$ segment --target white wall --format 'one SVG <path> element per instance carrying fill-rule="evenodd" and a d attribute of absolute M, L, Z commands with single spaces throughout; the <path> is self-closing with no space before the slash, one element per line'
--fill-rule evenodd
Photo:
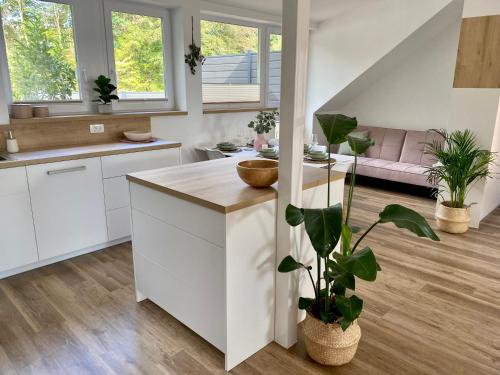
<path fill-rule="evenodd" d="M 421 130 L 446 127 L 449 119 L 449 112 L 460 25 L 460 13 L 457 13 L 456 19 L 446 25 L 434 35 L 430 35 L 424 40 L 409 54 L 402 59 L 395 65 L 381 74 L 374 83 L 369 86 L 360 88 L 357 96 L 346 102 L 342 92 L 319 110 L 323 112 L 337 112 L 357 117 L 361 124 L 394 128 Z"/>
<path fill-rule="evenodd" d="M 463 15 L 464 18 L 470 17 L 474 17 L 490 15 L 500 15 L 500 0 L 465 0 Z"/>
<path fill-rule="evenodd" d="M 327 102 L 374 65 L 446 6 L 452 2 L 451 0 L 374 0 L 368 5 L 360 6 L 322 23 L 312 32 L 310 41 L 309 66 L 307 97 L 306 132 L 310 132 L 312 128 L 313 114 Z"/>
<path fill-rule="evenodd" d="M 482 146 L 495 152 L 500 152 L 500 89 L 453 89 L 450 122 L 450 128 L 469 128 L 476 131 Z M 496 154 L 496 165 L 492 167 L 492 171 L 496 174 L 493 179 L 489 179 L 482 183 L 476 184 L 470 194 L 469 201 L 479 203 L 472 208 L 472 226 L 478 226 L 481 220 L 497 207 L 500 203 L 500 154 Z M 500 15 L 500 0 L 465 0 L 463 14 L 464 18 L 496 15 Z"/>

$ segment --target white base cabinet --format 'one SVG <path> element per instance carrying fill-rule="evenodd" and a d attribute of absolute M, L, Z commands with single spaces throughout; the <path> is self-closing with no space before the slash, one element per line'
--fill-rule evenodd
<path fill-rule="evenodd" d="M 180 148 L 173 149 L 164 149 L 138 153 L 134 153 L 102 157 L 102 168 L 104 180 L 104 188 L 108 237 L 110 241 L 122 238 L 127 238 L 131 235 L 130 222 L 130 199 L 128 182 L 126 179 L 126 174 L 146 170 L 161 168 L 178 165 L 180 164 Z"/>
<path fill-rule="evenodd" d="M 117 244 L 129 240 L 131 232 L 129 187 L 125 175 L 132 172 L 171 166 L 180 164 L 180 148 L 171 148 L 66 161 L 34 165 L 16 168 L 0 169 L 0 279 L 14 274 Z"/>
<path fill-rule="evenodd" d="M 39 255 L 39 259 L 43 260 L 99 244 L 107 241 L 106 218 L 104 209 L 104 198 L 100 158 L 90 158 L 77 160 L 27 166 L 28 180 L 30 188 Z"/>
<path fill-rule="evenodd" d="M 26 171 L 24 167 L 15 168 L 0 170 L 0 231 L 0 272 L 22 266 L 31 263 L 36 262 L 38 258 L 35 236 Z"/>

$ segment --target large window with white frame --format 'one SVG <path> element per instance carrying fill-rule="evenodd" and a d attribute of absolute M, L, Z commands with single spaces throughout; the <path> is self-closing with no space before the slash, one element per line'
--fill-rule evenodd
<path fill-rule="evenodd" d="M 117 86 L 120 100 L 115 106 L 115 110 L 157 110 L 174 109 L 171 39 L 169 13 L 168 8 L 116 0 L 10 0 L 0 0 L 0 13 L 2 22 L 0 47 L 1 69 L 6 87 L 2 88 L 11 102 L 47 102 L 52 114 L 91 111 L 96 98 L 93 81 L 99 74 L 108 75 Z"/>
<path fill-rule="evenodd" d="M 134 101 L 172 101 L 173 95 L 172 89 L 171 64 L 169 51 L 170 39 L 169 13 L 166 9 L 107 0 L 105 5 L 106 36 L 108 53 L 109 75 L 117 82 L 118 92 L 121 102 Z"/>
<path fill-rule="evenodd" d="M 71 5 L 63 2 L 32 0 L 1 0 L 0 4 L 5 46 L 4 53 L 7 60 L 8 73 L 6 79 L 10 84 L 10 95 L 13 102 L 44 102 L 81 100 L 77 70 L 77 65 L 73 24 L 73 14 Z"/>
<path fill-rule="evenodd" d="M 201 20 L 200 28 L 201 32 L 201 49 L 205 59 L 202 69 L 202 91 L 204 104 L 237 103 L 261 103 L 260 71 L 260 26 L 237 21 L 209 18 L 207 17 Z"/>

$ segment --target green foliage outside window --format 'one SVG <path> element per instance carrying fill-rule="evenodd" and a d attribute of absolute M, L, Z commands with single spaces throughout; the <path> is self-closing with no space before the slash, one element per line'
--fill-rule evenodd
<path fill-rule="evenodd" d="M 258 52 L 258 28 L 211 21 L 201 20 L 201 42 L 202 52 L 205 57 L 225 55 L 243 54 L 249 51 Z"/>
<path fill-rule="evenodd" d="M 76 75 L 76 60 L 73 34 L 71 9 L 70 5 L 34 0 L 1 0 L 0 5 L 6 44 L 13 98 L 16 101 L 57 100 L 70 100 L 73 93 L 78 93 L 78 83 Z"/>
<path fill-rule="evenodd" d="M 119 92 L 165 92 L 164 73 L 164 60 L 162 30 L 162 22 L 161 18 L 119 12 L 112 12 L 112 18 L 115 62 Z"/>

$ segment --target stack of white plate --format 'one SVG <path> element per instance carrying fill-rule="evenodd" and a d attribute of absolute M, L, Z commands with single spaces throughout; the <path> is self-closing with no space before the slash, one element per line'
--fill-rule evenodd
<path fill-rule="evenodd" d="M 275 148 L 268 148 L 266 149 L 262 149 L 259 154 L 260 157 L 271 159 L 278 159 L 279 155 L 279 151 Z"/>
<path fill-rule="evenodd" d="M 236 145 L 234 143 L 228 142 L 222 142 L 217 144 L 217 148 L 221 151 L 224 152 L 228 152 L 235 151 L 238 149 Z"/>

